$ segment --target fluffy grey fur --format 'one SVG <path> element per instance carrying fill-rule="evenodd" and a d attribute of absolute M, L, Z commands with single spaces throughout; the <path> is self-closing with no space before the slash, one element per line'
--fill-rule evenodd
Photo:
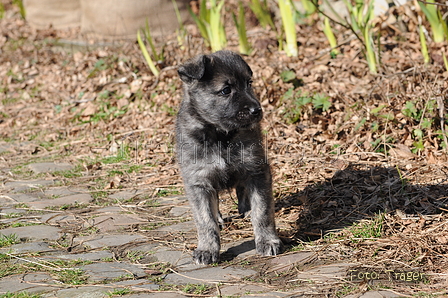
<path fill-rule="evenodd" d="M 218 195 L 220 191 L 235 187 L 237 192 L 239 212 L 244 215 L 250 213 L 254 229 L 256 249 L 259 254 L 267 256 L 281 253 L 282 244 L 276 233 L 274 217 L 274 206 L 272 194 L 272 185 L 270 169 L 262 142 L 260 123 L 262 116 L 261 106 L 252 89 L 251 84 L 252 71 L 245 61 L 238 55 L 229 51 L 220 51 L 209 55 L 199 55 L 179 67 L 178 71 L 184 87 L 184 97 L 177 118 L 176 128 L 177 148 L 177 155 L 187 195 L 192 208 L 198 234 L 198 246 L 192 255 L 197 264 L 206 264 L 218 262 L 220 247 L 219 226 L 221 219 L 218 207 Z"/>

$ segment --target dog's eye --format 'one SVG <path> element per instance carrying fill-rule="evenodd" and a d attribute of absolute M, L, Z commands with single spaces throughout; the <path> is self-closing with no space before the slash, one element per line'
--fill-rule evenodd
<path fill-rule="evenodd" d="M 219 92 L 223 95 L 227 95 L 231 93 L 231 89 L 230 87 L 226 87 Z"/>
<path fill-rule="evenodd" d="M 248 88 L 249 87 L 253 87 L 252 86 L 253 81 L 251 80 L 250 79 L 247 83 Z"/>

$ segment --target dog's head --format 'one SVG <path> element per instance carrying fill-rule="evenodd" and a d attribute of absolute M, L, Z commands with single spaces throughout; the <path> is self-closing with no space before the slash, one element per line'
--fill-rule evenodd
<path fill-rule="evenodd" d="M 249 127 L 261 120 L 262 116 L 262 111 L 261 106 L 252 89 L 252 72 L 249 66 L 238 54 L 228 51 L 220 51 L 207 55 L 200 55 L 188 61 L 179 67 L 178 72 L 182 81 L 184 82 L 186 97 L 189 101 L 190 108 L 195 110 L 200 117 L 209 124 L 213 125 L 219 129 L 226 132 L 245 127 Z"/>

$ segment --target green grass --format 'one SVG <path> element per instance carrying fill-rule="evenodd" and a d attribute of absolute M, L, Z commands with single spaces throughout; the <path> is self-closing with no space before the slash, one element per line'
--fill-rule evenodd
<path fill-rule="evenodd" d="M 16 222 L 18 223 L 13 223 L 8 226 L 12 228 L 28 226 L 42 225 L 42 223 L 38 223 L 26 222 Z"/>
<path fill-rule="evenodd" d="M 87 283 L 88 277 L 82 269 L 76 268 L 74 269 L 69 269 L 57 272 L 56 274 L 56 278 L 61 282 L 65 284 L 76 285 L 82 285 Z"/>
<path fill-rule="evenodd" d="M 133 263 L 138 263 L 139 260 L 143 259 L 144 255 L 144 253 L 140 251 L 128 251 L 126 255 L 126 258 L 130 260 Z"/>
<path fill-rule="evenodd" d="M 182 291 L 186 293 L 191 294 L 201 295 L 206 293 L 210 288 L 210 286 L 203 284 L 186 284 L 182 290 Z"/>
<path fill-rule="evenodd" d="M 8 292 L 4 294 L 0 294 L 0 298 L 41 298 L 42 296 L 38 294 L 31 294 L 25 291 L 25 292 L 12 293 Z"/>
<path fill-rule="evenodd" d="M 173 195 L 180 195 L 181 193 L 181 191 L 175 188 L 163 188 L 159 189 L 156 195 L 159 197 L 163 197 Z"/>
<path fill-rule="evenodd" d="M 336 297 L 344 297 L 357 290 L 358 290 L 358 286 L 354 285 L 350 285 L 346 284 L 348 285 L 343 285 L 335 292 Z"/>
<path fill-rule="evenodd" d="M 113 291 L 109 291 L 109 292 L 105 294 L 108 295 L 110 297 L 118 296 L 122 296 L 130 294 L 134 293 L 133 292 L 133 291 L 127 288 L 122 288 L 124 289 L 114 289 Z"/>
<path fill-rule="evenodd" d="M 378 213 L 373 219 L 369 220 L 362 221 L 353 225 L 353 226 L 349 228 L 349 231 L 352 235 L 352 241 L 357 242 L 361 240 L 368 239 L 380 238 L 382 235 L 383 225 L 385 218 L 385 213 Z"/>
<path fill-rule="evenodd" d="M 12 234 L 8 235 L 0 235 L 0 247 L 10 246 L 11 245 L 15 244 L 20 243 L 20 241 L 17 237 L 16 234 Z"/>
<path fill-rule="evenodd" d="M 329 97 L 323 94 L 319 93 L 312 94 L 304 93 L 300 91 L 296 91 L 291 87 L 283 96 L 281 100 L 284 106 L 283 116 L 286 121 L 291 124 L 298 122 L 305 113 L 311 113 L 315 112 L 318 113 L 325 112 L 329 110 L 332 104 Z"/>
<path fill-rule="evenodd" d="M 73 269 L 73 267 L 92 263 L 91 261 L 75 260 L 61 260 L 47 261 L 41 264 L 38 260 L 33 260 L 33 262 L 10 262 L 15 259 L 14 257 L 9 255 L 0 253 L 0 278 L 13 275 L 34 272 L 47 272 L 51 274 L 62 283 L 74 285 L 79 285 L 87 283 L 87 275 L 80 269 Z M 21 256 L 24 260 L 33 255 L 29 254 Z"/>

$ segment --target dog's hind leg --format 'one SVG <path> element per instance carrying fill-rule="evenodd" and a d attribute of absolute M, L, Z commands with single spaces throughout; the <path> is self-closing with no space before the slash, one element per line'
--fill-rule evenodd
<path fill-rule="evenodd" d="M 198 246 L 193 255 L 194 261 L 198 264 L 207 264 L 219 262 L 220 240 L 218 198 L 216 190 L 212 189 L 207 189 L 201 186 L 191 186 L 185 188 L 191 205 L 197 229 L 198 239 Z"/>

